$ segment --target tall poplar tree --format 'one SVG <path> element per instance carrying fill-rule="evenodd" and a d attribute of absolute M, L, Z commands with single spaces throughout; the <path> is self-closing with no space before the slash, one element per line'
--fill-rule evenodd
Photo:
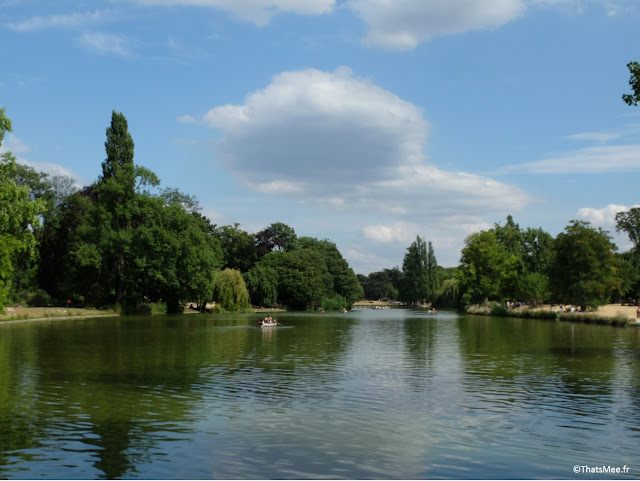
<path fill-rule="evenodd" d="M 415 303 L 427 297 L 427 246 L 425 240 L 418 235 L 416 239 L 408 248 L 403 261 L 402 269 L 404 276 L 401 286 L 400 293 L 400 297 L 404 302 L 411 303 Z"/>
<path fill-rule="evenodd" d="M 134 142 L 128 131 L 128 123 L 123 114 L 113 111 L 110 125 L 106 130 L 105 148 L 107 157 L 102 164 L 102 174 L 96 188 L 98 207 L 96 214 L 100 229 L 100 241 L 104 265 L 107 272 L 109 287 L 114 293 L 116 304 L 129 303 L 135 296 L 129 277 L 131 267 L 128 261 L 132 239 L 132 220 L 135 210 L 135 187 Z"/>
<path fill-rule="evenodd" d="M 437 271 L 438 266 L 433 247 L 431 242 L 429 241 L 427 251 L 426 274 L 426 299 L 432 303 L 435 301 L 440 286 Z"/>

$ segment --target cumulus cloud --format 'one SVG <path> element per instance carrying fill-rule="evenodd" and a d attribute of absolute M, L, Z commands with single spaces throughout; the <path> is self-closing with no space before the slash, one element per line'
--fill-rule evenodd
<path fill-rule="evenodd" d="M 242 19 L 250 21 L 258 25 L 263 25 L 269 22 L 273 15 L 279 12 L 285 12 L 306 15 L 317 15 L 331 12 L 336 0 L 217 0 L 138 0 L 138 3 L 145 5 L 174 6 L 192 6 L 211 7 L 228 11 Z"/>
<path fill-rule="evenodd" d="M 599 209 L 593 208 L 582 208 L 578 210 L 577 215 L 578 218 L 588 221 L 595 225 L 603 228 L 609 230 L 615 229 L 616 222 L 615 219 L 615 215 L 619 212 L 625 212 L 633 208 L 640 207 L 640 205 L 636 204 L 630 207 L 614 204 L 609 204 L 608 206 Z"/>
<path fill-rule="evenodd" d="M 366 38 L 367 44 L 393 49 L 411 49 L 435 36 L 460 33 L 464 31 L 497 28 L 525 14 L 526 6 L 523 0 L 424 0 L 420 1 L 410 0 L 349 0 L 346 4 L 365 21 L 369 28 Z"/>
<path fill-rule="evenodd" d="M 391 225 L 373 225 L 365 227 L 363 231 L 366 238 L 373 240 L 377 242 L 386 243 L 396 242 L 409 243 L 416 239 L 416 236 L 420 234 L 421 228 L 417 224 L 404 222 L 398 222 Z"/>
<path fill-rule="evenodd" d="M 626 233 L 616 233 L 616 226 L 615 215 L 619 212 L 625 212 L 631 209 L 640 207 L 640 204 L 635 204 L 631 206 L 627 206 L 614 204 L 610 204 L 602 208 L 582 208 L 578 210 L 576 217 L 589 222 L 596 227 L 600 227 L 609 232 L 620 251 L 625 251 L 629 249 L 633 246 Z"/>
<path fill-rule="evenodd" d="M 515 187 L 472 173 L 446 171 L 426 162 L 424 151 L 430 127 L 420 108 L 345 68 L 340 68 L 331 73 L 312 69 L 277 74 L 266 88 L 247 95 L 242 104 L 216 106 L 202 117 L 202 122 L 219 131 L 221 137 L 214 142 L 218 163 L 253 191 L 291 198 L 301 203 L 341 214 L 357 214 L 361 216 L 358 229 L 367 244 L 407 246 L 418 235 L 426 235 L 424 226 L 439 226 L 428 238 L 453 248 L 451 238 L 463 239 L 471 228 L 487 225 L 484 216 L 517 211 L 530 202 L 527 194 Z"/>

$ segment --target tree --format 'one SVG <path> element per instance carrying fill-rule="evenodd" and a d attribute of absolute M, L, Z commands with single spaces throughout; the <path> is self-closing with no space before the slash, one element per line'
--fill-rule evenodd
<path fill-rule="evenodd" d="M 404 257 L 402 268 L 404 279 L 400 291 L 400 297 L 404 302 L 411 303 L 415 303 L 426 298 L 427 294 L 427 246 L 424 240 L 418 235 L 416 239 L 407 249 L 407 252 Z"/>
<path fill-rule="evenodd" d="M 257 249 L 255 243 L 254 237 L 243 230 L 239 228 L 239 223 L 232 225 L 228 225 L 215 228 L 215 235 L 219 240 L 224 256 L 224 267 L 238 270 L 242 272 L 246 272 L 253 268 L 257 260 Z"/>
<path fill-rule="evenodd" d="M 321 254 L 332 278 L 333 290 L 346 301 L 346 305 L 341 307 L 350 307 L 357 300 L 363 298 L 363 289 L 354 272 L 337 248 L 336 244 L 326 239 L 317 239 L 310 237 L 302 237 L 297 242 L 298 248 L 315 250 Z"/>
<path fill-rule="evenodd" d="M 295 250 L 298 246 L 297 238 L 294 229 L 283 223 L 278 222 L 270 224 L 270 226 L 255 234 L 255 244 L 259 258 L 273 251 L 290 251 Z"/>
<path fill-rule="evenodd" d="M 321 253 L 312 249 L 300 249 L 288 252 L 275 251 L 268 254 L 257 264 L 275 269 L 278 277 L 278 301 L 292 310 L 305 310 L 319 307 L 322 297 L 333 297 L 333 279 L 328 269 L 325 261 Z"/>
<path fill-rule="evenodd" d="M 216 273 L 213 278 L 213 300 L 225 310 L 234 312 L 241 311 L 246 311 L 250 309 L 249 295 L 242 275 L 239 271 L 230 269 L 225 269 Z"/>
<path fill-rule="evenodd" d="M 554 259 L 550 269 L 551 290 L 557 301 L 579 305 L 583 307 L 595 307 L 607 303 L 613 294 L 620 293 L 622 282 L 619 259 L 615 255 L 617 248 L 605 230 L 592 228 L 589 222 L 572 220 L 562 233 L 558 234 L 554 242 Z"/>
<path fill-rule="evenodd" d="M 39 224 L 39 216 L 44 210 L 44 201 L 33 199 L 28 186 L 21 186 L 16 183 L 16 172 L 19 168 L 15 158 L 11 152 L 4 152 L 0 158 L 0 312 L 5 308 L 12 285 L 12 277 L 21 254 L 29 262 L 35 254 L 35 246 L 36 242 L 33 231 Z M 6 133 L 12 131 L 12 125 L 10 120 L 5 114 L 5 108 L 1 108 L 0 113 L 0 147 Z"/>
<path fill-rule="evenodd" d="M 243 275 L 249 292 L 252 304 L 256 306 L 264 306 L 273 307 L 276 305 L 278 292 L 278 275 L 276 269 L 260 264 L 259 264 Z"/>
<path fill-rule="evenodd" d="M 168 313 L 181 313 L 187 301 L 196 299 L 202 307 L 213 296 L 212 273 L 220 268 L 222 261 L 222 253 L 216 238 L 206 233 L 198 216 L 186 211 L 180 201 L 166 205 L 162 197 L 138 196 L 138 213 L 132 220 L 134 225 L 130 261 L 135 282 L 131 286 L 136 295 L 135 303 L 139 303 L 144 299 L 151 302 L 166 302 Z"/>
<path fill-rule="evenodd" d="M 460 265 L 458 272 L 459 288 L 462 295 L 462 303 L 467 304 L 482 302 L 492 299 L 499 299 L 501 282 L 504 276 L 503 265 L 508 255 L 506 249 L 500 245 L 493 229 L 470 234 L 465 240 L 465 247 L 461 250 Z"/>
<path fill-rule="evenodd" d="M 640 246 L 640 208 L 634 207 L 627 211 L 617 212 L 615 216 L 616 226 L 616 231 L 619 233 L 625 231 L 637 251 Z"/>
<path fill-rule="evenodd" d="M 517 298 L 531 305 L 535 306 L 543 302 L 549 296 L 549 280 L 547 276 L 543 274 L 535 272 L 528 272 L 519 278 L 517 288 Z"/>
<path fill-rule="evenodd" d="M 440 286 L 438 274 L 438 266 L 433 247 L 431 242 L 429 241 L 427 251 L 426 276 L 426 299 L 433 304 L 435 302 Z"/>
<path fill-rule="evenodd" d="M 522 235 L 523 249 L 524 247 L 523 260 L 525 272 L 534 273 L 547 274 L 552 258 L 552 253 L 553 237 L 541 228 L 527 228 Z"/>
<path fill-rule="evenodd" d="M 114 301 L 116 305 L 125 304 L 135 304 L 136 295 L 133 291 L 129 252 L 132 245 L 132 227 L 131 222 L 135 208 L 135 189 L 134 142 L 128 131 L 128 123 L 123 114 L 113 111 L 110 125 L 106 130 L 105 150 L 107 157 L 102 164 L 102 174 L 96 186 L 97 208 L 94 212 L 93 224 L 99 232 L 99 249 L 102 254 L 104 267 L 108 276 L 108 289 L 114 292 Z"/>
<path fill-rule="evenodd" d="M 640 64 L 637 62 L 629 62 L 627 66 L 631 74 L 630 78 L 629 83 L 633 91 L 633 94 L 623 94 L 622 98 L 624 102 L 631 106 L 636 106 L 640 100 Z"/>

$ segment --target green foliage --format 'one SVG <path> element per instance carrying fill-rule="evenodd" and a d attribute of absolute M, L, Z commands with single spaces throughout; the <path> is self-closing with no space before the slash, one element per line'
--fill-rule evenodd
<path fill-rule="evenodd" d="M 403 277 L 402 272 L 396 267 L 392 269 L 385 269 L 382 271 L 370 273 L 368 276 L 358 275 L 358 279 L 363 289 L 363 294 L 365 299 L 374 300 L 395 300 L 399 299 L 399 290 Z"/>
<path fill-rule="evenodd" d="M 544 302 L 549 296 L 549 280 L 546 275 L 536 272 L 530 272 L 518 278 L 517 290 L 516 294 L 517 298 L 531 305 L 536 306 Z"/>
<path fill-rule="evenodd" d="M 633 92 L 632 94 L 623 94 L 622 98 L 624 102 L 631 106 L 636 106 L 640 100 L 640 64 L 637 62 L 629 62 L 627 66 L 631 74 L 630 78 L 629 83 Z"/>
<path fill-rule="evenodd" d="M 260 306 L 275 307 L 278 299 L 278 274 L 276 269 L 262 264 L 258 264 L 248 272 L 243 274 L 247 288 L 249 292 L 252 304 L 256 306 Z"/>
<path fill-rule="evenodd" d="M 273 251 L 291 251 L 298 248 L 298 244 L 297 237 L 293 228 L 283 223 L 278 222 L 272 224 L 263 230 L 255 234 L 255 244 L 259 258 Z"/>
<path fill-rule="evenodd" d="M 439 307 L 460 307 L 461 297 L 459 286 L 459 281 L 455 276 L 444 280 L 438 293 L 436 304 Z"/>
<path fill-rule="evenodd" d="M 616 230 L 618 233 L 625 232 L 633 244 L 636 251 L 640 246 L 640 208 L 635 207 L 625 211 L 616 213 L 615 217 L 616 223 Z"/>
<path fill-rule="evenodd" d="M 427 251 L 426 276 L 426 300 L 432 303 L 434 303 L 437 297 L 439 291 L 440 285 L 438 274 L 438 266 L 433 247 L 431 242 L 429 241 Z"/>
<path fill-rule="evenodd" d="M 461 263 L 458 274 L 463 304 L 477 303 L 489 300 L 514 299 L 523 300 L 522 296 L 535 303 L 543 301 L 547 296 L 544 281 L 553 258 L 552 237 L 541 229 L 528 228 L 524 231 L 508 215 L 506 225 L 495 224 L 493 229 L 473 234 L 465 239 L 465 246 L 462 250 Z"/>
<path fill-rule="evenodd" d="M 323 258 L 332 279 L 333 289 L 337 294 L 346 300 L 345 307 L 349 307 L 357 300 L 363 298 L 363 289 L 354 272 L 343 257 L 334 243 L 326 239 L 321 240 L 310 237 L 303 237 L 298 240 L 298 248 L 313 250 L 321 254 Z"/>
<path fill-rule="evenodd" d="M 408 303 L 415 303 L 425 299 L 427 292 L 427 246 L 424 240 L 419 235 L 416 239 L 407 249 L 407 252 L 404 257 L 402 268 L 403 276 L 404 277 L 399 292 L 401 300 Z"/>
<path fill-rule="evenodd" d="M 588 306 L 594 307 L 607 303 L 614 294 L 619 295 L 622 287 L 622 280 L 620 276 L 620 261 L 615 255 L 616 247 L 612 242 L 607 232 L 600 228 L 595 229 L 587 222 L 573 220 L 556 238 L 554 244 L 554 261 L 550 270 L 551 291 L 557 301 L 579 305 L 584 308 Z"/>
<path fill-rule="evenodd" d="M 344 308 L 347 308 L 348 306 L 346 299 L 338 294 L 337 294 L 330 298 L 325 296 L 321 298 L 319 307 L 320 307 L 326 311 L 338 311 Z"/>
<path fill-rule="evenodd" d="M 403 262 L 402 271 L 403 277 L 399 287 L 399 296 L 402 301 L 409 303 L 415 303 L 424 300 L 433 303 L 436 299 L 439 288 L 438 267 L 431 241 L 427 244 L 423 238 L 417 236 L 416 240 L 407 249 Z"/>
<path fill-rule="evenodd" d="M 239 270 L 242 272 L 248 272 L 256 263 L 258 256 L 256 247 L 254 237 L 239 228 L 239 224 L 237 223 L 232 226 L 228 225 L 215 228 L 214 234 L 218 239 L 222 249 L 224 260 L 224 267 Z"/>
<path fill-rule="evenodd" d="M 216 273 L 213 278 L 213 299 L 217 304 L 227 311 L 236 312 L 244 312 L 250 310 L 249 294 L 242 275 L 239 271 L 230 269 L 225 269 Z"/>
<path fill-rule="evenodd" d="M 94 306 L 115 305 L 125 313 L 136 313 L 140 303 L 164 303 L 169 313 L 180 312 L 187 301 L 196 299 L 200 301 L 212 298 L 212 274 L 222 266 L 222 253 L 210 223 L 198 213 L 196 200 L 173 189 L 165 189 L 155 196 L 139 187 L 150 185 L 157 188 L 159 180 L 151 170 L 133 165 L 133 143 L 123 116 L 114 112 L 106 143 L 107 159 L 103 164 L 103 174 L 97 183 L 66 198 L 46 221 L 41 236 L 39 280 L 42 286 L 57 299 L 68 299 Z"/>
<path fill-rule="evenodd" d="M 491 304 L 491 306 L 489 314 L 494 317 L 506 317 L 510 314 L 509 313 L 508 309 L 500 304 L 500 303 L 495 302 Z"/>
<path fill-rule="evenodd" d="M 136 310 L 136 314 L 141 315 L 152 315 L 167 314 L 167 305 L 161 302 L 157 303 L 144 302 L 138 304 Z"/>
<path fill-rule="evenodd" d="M 288 252 L 274 251 L 264 256 L 260 263 L 261 265 L 275 269 L 278 276 L 278 302 L 285 305 L 289 310 L 301 310 L 314 309 L 319 307 L 322 296 L 331 297 L 333 292 L 333 279 L 327 267 L 325 260 L 320 252 L 312 249 L 300 249 Z"/>
<path fill-rule="evenodd" d="M 458 273 L 459 288 L 462 293 L 462 301 L 465 305 L 482 302 L 500 297 L 500 289 L 502 281 L 507 277 L 506 271 L 511 263 L 511 256 L 504 246 L 500 245 L 494 231 L 489 230 L 471 234 L 465 240 L 465 246 L 462 250 L 460 267 Z"/>
<path fill-rule="evenodd" d="M 4 152 L 0 158 L 0 312 L 4 309 L 11 291 L 16 266 L 24 265 L 28 268 L 35 255 L 36 240 L 33 232 L 39 225 L 39 216 L 44 211 L 45 203 L 41 200 L 32 198 L 29 187 L 18 185 L 16 178 L 20 168 L 11 152 Z M 0 147 L 6 133 L 11 131 L 12 127 L 11 121 L 5 116 L 5 108 L 1 108 L 0 113 Z"/>

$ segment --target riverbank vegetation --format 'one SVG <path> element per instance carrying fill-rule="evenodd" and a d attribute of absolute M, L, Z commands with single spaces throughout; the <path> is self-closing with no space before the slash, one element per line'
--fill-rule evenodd
<path fill-rule="evenodd" d="M 510 215 L 504 225 L 496 223 L 493 228 L 468 235 L 461 251 L 460 265 L 446 269 L 436 265 L 429 242 L 429 255 L 425 254 L 425 242 L 420 238 L 408 248 L 402 270 L 395 268 L 372 273 L 368 276 L 359 276 L 367 298 L 435 306 L 473 309 L 493 315 L 504 315 L 500 309 L 520 317 L 510 306 L 514 303 L 535 307 L 545 303 L 576 305 L 584 313 L 616 300 L 623 300 L 634 303 L 640 296 L 640 259 L 638 248 L 640 225 L 640 207 L 616 215 L 617 231 L 628 233 L 635 246 L 628 252 L 619 254 L 608 232 L 579 220 L 572 220 L 555 238 L 540 228 L 521 228 Z M 424 260 L 432 256 L 435 262 L 431 263 Z M 430 269 L 436 276 L 429 276 Z M 544 317 L 551 314 L 539 313 Z"/>
<path fill-rule="evenodd" d="M 0 311 L 6 306 L 65 306 L 102 308 L 124 313 L 181 313 L 187 303 L 195 301 L 204 312 L 206 304 L 214 300 L 219 311 L 245 311 L 253 305 L 269 307 L 283 306 L 292 309 L 340 309 L 363 297 L 362 287 L 354 273 L 331 240 L 298 237 L 292 227 L 276 222 L 253 235 L 241 230 L 238 225 L 218 226 L 202 215 L 196 198 L 169 187 L 164 187 L 152 171 L 134 163 L 134 144 L 124 115 L 114 111 L 106 133 L 105 152 L 101 176 L 91 185 L 79 188 L 71 178 L 45 174 L 19 163 L 10 152 L 3 153 L 0 163 Z M 12 125 L 3 108 L 0 112 L 0 146 L 6 132 L 12 132 Z"/>

